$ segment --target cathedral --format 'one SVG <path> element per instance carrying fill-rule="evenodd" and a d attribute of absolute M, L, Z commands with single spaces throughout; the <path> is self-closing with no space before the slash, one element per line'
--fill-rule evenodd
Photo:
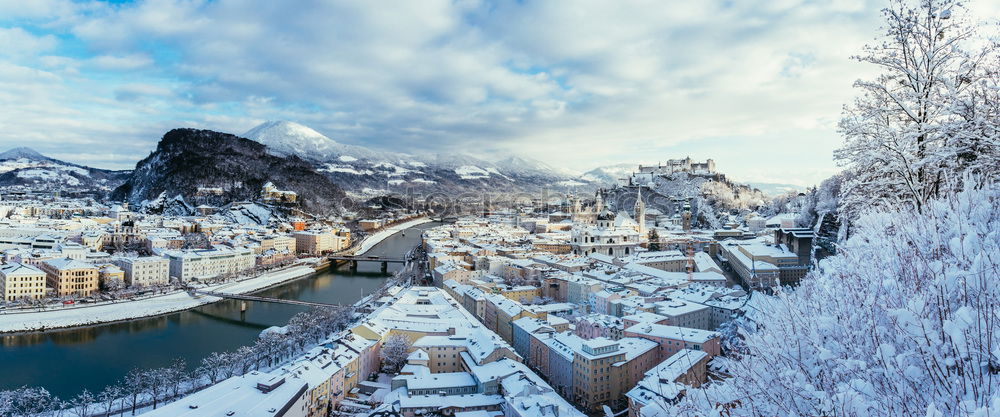
<path fill-rule="evenodd" d="M 645 204 L 642 199 L 640 188 L 634 209 L 635 219 L 624 211 L 620 211 L 616 214 L 605 208 L 599 192 L 596 197 L 596 202 L 593 208 L 589 210 L 582 210 L 579 205 L 579 201 L 575 200 L 572 211 L 574 224 L 570 242 L 573 254 L 584 255 L 595 253 L 617 257 L 622 257 L 634 254 L 646 237 L 645 218 Z"/>

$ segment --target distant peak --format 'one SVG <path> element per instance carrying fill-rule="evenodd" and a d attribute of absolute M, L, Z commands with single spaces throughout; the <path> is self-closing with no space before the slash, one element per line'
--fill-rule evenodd
<path fill-rule="evenodd" d="M 15 147 L 0 154 L 0 159 L 16 159 L 23 158 L 35 160 L 49 160 L 49 158 L 29 147 Z"/>
<path fill-rule="evenodd" d="M 277 120 L 279 121 L 267 121 L 247 131 L 243 136 L 252 139 L 258 139 L 262 137 L 280 135 L 286 136 L 305 137 L 319 139 L 332 142 L 333 140 L 313 129 L 307 126 L 292 121 Z"/>

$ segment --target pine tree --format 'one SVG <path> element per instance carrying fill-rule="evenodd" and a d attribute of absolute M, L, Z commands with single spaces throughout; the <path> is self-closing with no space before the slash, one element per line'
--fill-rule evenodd
<path fill-rule="evenodd" d="M 659 241 L 659 236 L 655 228 L 648 233 L 649 242 L 648 247 L 649 251 L 660 251 L 661 247 Z"/>

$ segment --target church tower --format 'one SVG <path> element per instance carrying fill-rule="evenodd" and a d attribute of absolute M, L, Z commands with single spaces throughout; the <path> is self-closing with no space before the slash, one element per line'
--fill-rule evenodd
<path fill-rule="evenodd" d="M 595 200 L 594 213 L 601 213 L 604 209 L 602 194 L 598 190 L 596 193 Z"/>
<path fill-rule="evenodd" d="M 641 190 L 642 187 L 640 185 L 637 192 L 637 200 L 635 204 L 635 219 L 638 224 L 638 231 L 640 240 L 646 238 L 645 223 L 645 204 L 642 199 Z"/>

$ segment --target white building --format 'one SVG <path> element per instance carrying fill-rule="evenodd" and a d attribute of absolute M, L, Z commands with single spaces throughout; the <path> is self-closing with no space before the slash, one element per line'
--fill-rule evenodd
<path fill-rule="evenodd" d="M 596 225 L 582 225 L 574 228 L 571 234 L 570 244 L 574 254 L 583 255 L 595 253 L 617 257 L 628 256 L 635 253 L 640 244 L 639 226 L 627 213 L 619 212 L 616 216 L 609 211 L 605 211 L 596 217 Z"/>
<path fill-rule="evenodd" d="M 245 248 L 235 249 L 215 249 L 179 250 L 166 252 L 169 262 L 170 277 L 183 281 L 189 281 L 193 279 L 209 278 L 224 274 L 241 272 L 251 268 L 255 265 L 255 256 L 252 250 Z"/>
<path fill-rule="evenodd" d="M 167 284 L 170 278 L 170 261 L 166 258 L 155 256 L 131 258 L 121 257 L 113 258 L 112 262 L 123 270 L 125 274 L 125 285 L 133 287 L 144 287 Z"/>

